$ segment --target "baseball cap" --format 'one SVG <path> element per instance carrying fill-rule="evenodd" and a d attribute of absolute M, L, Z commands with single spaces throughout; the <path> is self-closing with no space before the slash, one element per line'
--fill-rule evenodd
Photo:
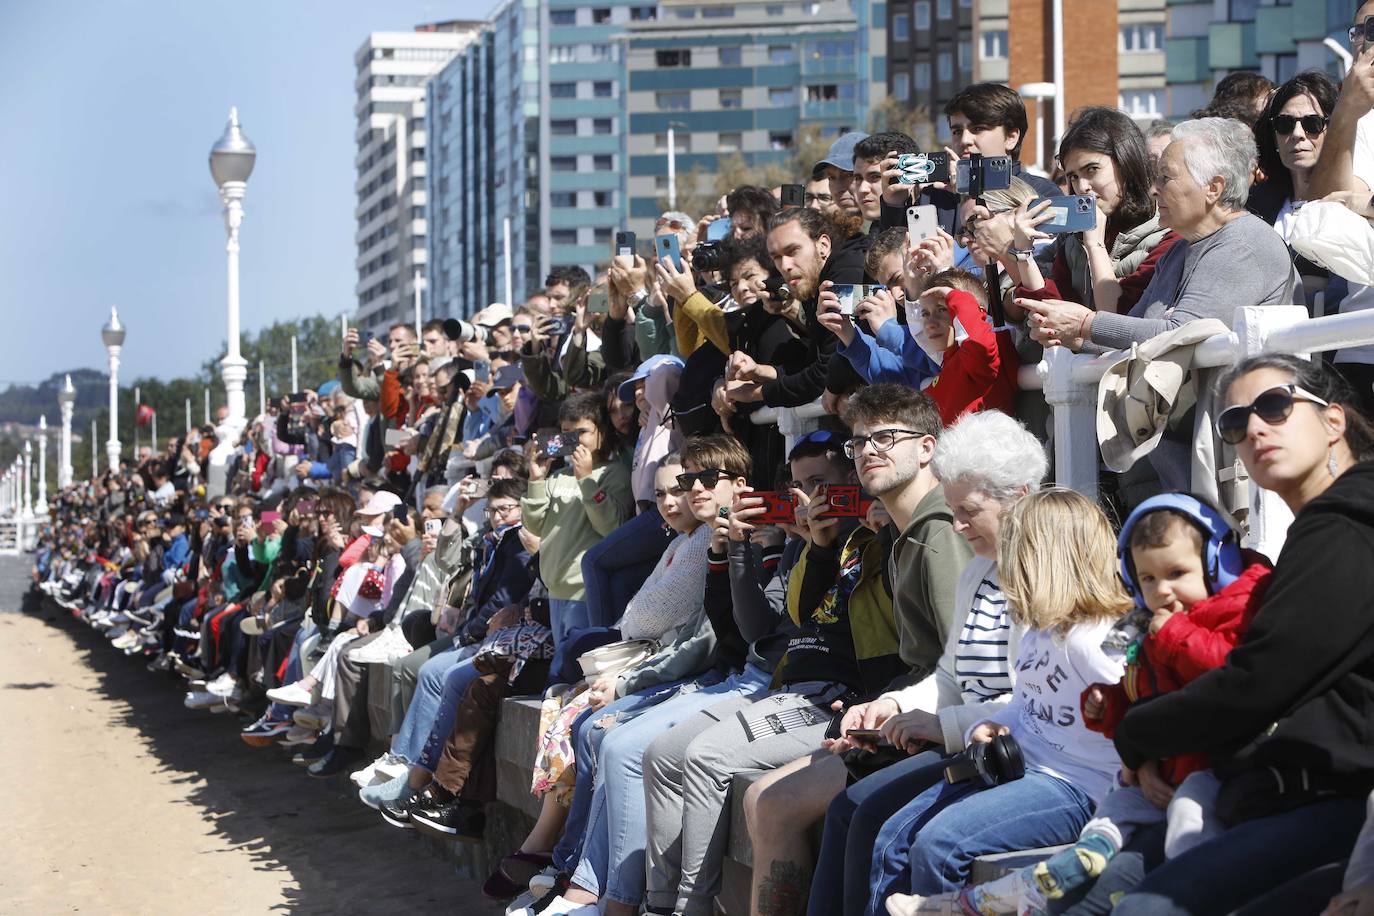
<path fill-rule="evenodd" d="M 635 392 L 635 383 L 646 378 L 657 368 L 665 363 L 669 363 L 681 368 L 684 364 L 680 358 L 666 354 L 657 354 L 643 361 L 631 377 L 621 384 L 616 391 L 620 400 L 627 403 L 634 400 Z"/>
<path fill-rule="evenodd" d="M 493 327 L 513 319 L 513 312 L 509 305 L 502 303 L 493 303 L 472 317 L 473 323 L 486 327 Z"/>
<path fill-rule="evenodd" d="M 797 438 L 788 454 L 787 460 L 791 461 L 796 453 L 804 447 L 820 445 L 838 448 L 842 447 L 844 439 L 840 434 L 827 430 L 816 430 Z"/>
<path fill-rule="evenodd" d="M 492 388 L 496 390 L 505 390 L 525 381 L 525 376 L 522 366 L 514 364 L 508 364 L 500 368 L 492 379 Z"/>
<path fill-rule="evenodd" d="M 843 171 L 854 172 L 854 150 L 858 143 L 869 136 L 867 132 L 857 131 L 851 131 L 841 135 L 832 143 L 825 158 L 818 162 L 813 168 L 813 176 L 824 169 L 828 165 L 832 165 Z"/>
<path fill-rule="evenodd" d="M 384 514 L 389 512 L 401 503 L 400 497 L 394 493 L 388 491 L 380 490 L 372 495 L 366 504 L 356 512 L 361 516 L 375 516 Z"/>

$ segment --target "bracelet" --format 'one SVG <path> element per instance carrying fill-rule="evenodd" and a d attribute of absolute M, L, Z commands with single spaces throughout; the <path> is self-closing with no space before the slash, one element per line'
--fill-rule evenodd
<path fill-rule="evenodd" d="M 1076 339 L 1085 341 L 1088 339 L 1085 332 L 1086 327 L 1093 317 L 1093 311 L 1087 311 L 1080 322 L 1076 334 Z"/>
<path fill-rule="evenodd" d="M 1018 260 L 1027 261 L 1033 260 L 1034 256 L 1034 248 L 1029 248 L 1021 249 L 1015 247 L 1014 243 L 1008 248 L 1008 252 Z"/>

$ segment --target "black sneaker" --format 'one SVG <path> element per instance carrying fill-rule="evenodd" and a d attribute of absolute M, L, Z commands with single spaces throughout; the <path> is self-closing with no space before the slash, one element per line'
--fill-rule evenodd
<path fill-rule="evenodd" d="M 405 829 L 414 829 L 409 816 L 412 811 L 427 800 L 432 800 L 433 796 L 428 788 L 418 793 L 404 795 L 396 799 L 384 801 L 379 805 L 378 810 L 384 821 L 393 826 Z"/>
<path fill-rule="evenodd" d="M 410 813 L 410 821 L 419 830 L 442 839 L 455 839 L 467 841 L 480 841 L 485 827 L 485 814 L 482 806 L 455 798 L 444 801 L 436 799 L 422 800 Z"/>
<path fill-rule="evenodd" d="M 360 761 L 363 755 L 362 749 L 339 746 L 335 746 L 329 753 L 310 765 L 307 769 L 308 776 L 319 778 L 329 778 L 341 772 L 352 772 Z"/>
<path fill-rule="evenodd" d="M 327 732 L 322 735 L 310 746 L 296 753 L 292 758 L 292 763 L 299 766 L 306 767 L 325 757 L 332 751 L 334 738 L 332 732 Z"/>

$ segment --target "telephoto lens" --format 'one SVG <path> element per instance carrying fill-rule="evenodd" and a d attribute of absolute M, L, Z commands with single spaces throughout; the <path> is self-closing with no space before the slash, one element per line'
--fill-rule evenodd
<path fill-rule="evenodd" d="M 486 342 L 487 335 L 484 327 L 459 319 L 451 319 L 444 320 L 443 327 L 444 333 L 448 339 L 461 342 Z"/>

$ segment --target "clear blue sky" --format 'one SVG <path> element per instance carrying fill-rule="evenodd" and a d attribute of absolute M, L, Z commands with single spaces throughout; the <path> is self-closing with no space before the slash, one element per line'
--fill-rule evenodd
<path fill-rule="evenodd" d="M 234 104 L 259 156 L 248 186 L 241 258 L 242 316 L 245 331 L 299 315 L 353 309 L 354 52 L 371 31 L 406 31 L 425 21 L 485 17 L 490 0 L 313 0 L 251 0 L 231 4 L 180 0 L 115 2 L 58 0 L 0 0 L 0 176 L 4 176 L 0 226 L 0 384 L 37 381 L 60 369 L 106 364 L 98 332 L 114 303 L 128 329 L 121 375 L 170 377 L 191 372 L 217 351 L 225 335 L 224 230 L 206 159 Z"/>

